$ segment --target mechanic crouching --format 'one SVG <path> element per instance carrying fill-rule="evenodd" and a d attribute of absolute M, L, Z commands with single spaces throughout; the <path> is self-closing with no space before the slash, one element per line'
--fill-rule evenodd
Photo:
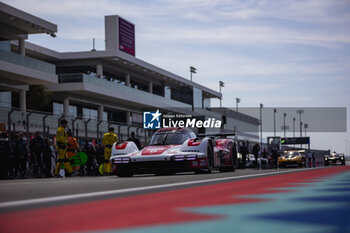
<path fill-rule="evenodd" d="M 114 129 L 115 128 L 111 127 L 109 128 L 109 132 L 104 134 L 102 141 L 102 145 L 104 146 L 104 157 L 103 170 L 103 174 L 107 174 L 111 173 L 111 165 L 109 162 L 111 155 L 112 148 L 113 144 L 118 142 L 118 138 L 116 134 L 114 133 Z"/>

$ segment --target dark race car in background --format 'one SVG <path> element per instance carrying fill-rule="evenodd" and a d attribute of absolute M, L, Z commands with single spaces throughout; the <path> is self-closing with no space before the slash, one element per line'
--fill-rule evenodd
<path fill-rule="evenodd" d="M 112 170 L 117 176 L 124 177 L 132 176 L 134 174 L 154 173 L 155 174 L 173 174 L 179 172 L 183 172 L 192 171 L 197 173 L 208 172 L 218 168 L 221 172 L 228 171 L 234 171 L 236 166 L 237 157 L 236 150 L 236 145 L 233 139 L 225 138 L 225 134 L 197 137 L 193 131 L 187 128 L 164 128 L 155 132 L 151 140 L 150 145 L 139 151 L 134 142 L 127 141 L 119 144 L 114 144 L 112 148 L 112 155 L 110 160 L 112 164 Z M 224 138 L 217 138 L 220 136 Z"/>
<path fill-rule="evenodd" d="M 338 163 L 342 165 L 345 165 L 346 161 L 345 163 L 345 158 L 344 154 L 339 154 L 334 151 L 334 152 L 329 155 L 326 155 L 325 158 L 325 166 L 334 165 L 336 165 Z"/>

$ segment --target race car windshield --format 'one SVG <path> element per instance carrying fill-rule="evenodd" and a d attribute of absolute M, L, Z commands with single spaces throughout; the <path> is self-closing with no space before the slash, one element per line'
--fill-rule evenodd
<path fill-rule="evenodd" d="M 289 152 L 287 156 L 290 157 L 294 157 L 299 155 L 299 153 L 297 152 Z"/>
<path fill-rule="evenodd" d="M 177 133 L 157 133 L 153 135 L 150 145 L 177 145 L 181 144 L 189 138 L 186 135 L 186 134 L 179 132 L 175 132 Z"/>

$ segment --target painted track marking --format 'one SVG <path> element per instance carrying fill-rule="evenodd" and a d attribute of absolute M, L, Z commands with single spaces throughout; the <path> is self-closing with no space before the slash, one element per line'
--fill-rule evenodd
<path fill-rule="evenodd" d="M 104 191 L 85 193 L 59 196 L 40 198 L 25 200 L 13 201 L 0 203 L 0 210 L 5 208 L 22 206 L 27 205 L 47 203 L 61 201 L 72 200 L 76 199 L 96 197 L 108 195 L 128 193 L 129 192 L 146 191 L 155 189 L 168 188 L 182 186 L 197 184 L 207 183 L 211 182 L 231 180 L 264 176 L 281 174 L 290 173 L 296 172 L 295 170 L 291 171 L 284 171 L 264 173 L 247 175 L 209 179 L 196 181 L 192 181 L 176 183 L 169 184 L 157 185 L 142 187 L 132 188 L 117 190 Z M 308 171 L 316 169 L 322 169 L 320 168 L 306 168 L 297 170 L 297 172 L 304 171 Z"/>

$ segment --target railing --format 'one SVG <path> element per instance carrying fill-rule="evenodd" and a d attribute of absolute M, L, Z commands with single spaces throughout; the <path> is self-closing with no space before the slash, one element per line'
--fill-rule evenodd
<path fill-rule="evenodd" d="M 115 81 L 110 81 L 100 78 L 98 78 L 92 75 L 82 74 L 69 74 L 65 75 L 59 75 L 59 83 L 77 83 L 81 82 L 108 89 L 116 92 L 134 96 L 140 98 L 140 101 L 147 100 L 164 103 L 175 108 L 184 108 L 191 109 L 192 106 L 181 102 L 150 93 L 145 91 L 139 90 L 135 88 L 129 87 Z"/>
<path fill-rule="evenodd" d="M 16 109 L 4 108 L 0 107 L 0 123 L 5 123 L 8 134 L 10 139 L 14 137 L 17 133 L 21 132 L 25 133 L 27 138 L 29 138 L 37 131 L 41 132 L 44 138 L 52 138 L 56 133 L 60 120 L 64 116 L 50 113 L 33 111 L 23 111 Z M 90 140 L 95 139 L 98 143 L 102 141 L 103 134 L 107 132 L 109 127 L 115 127 L 115 133 L 118 135 L 119 141 L 126 141 L 133 131 L 139 139 L 142 145 L 146 145 L 149 143 L 152 132 L 144 130 L 141 125 L 128 125 L 125 123 L 105 121 L 99 121 L 95 119 L 85 118 L 80 118 L 69 116 L 64 117 L 68 122 L 68 127 L 72 132 L 72 134 L 80 140 Z"/>
<path fill-rule="evenodd" d="M 24 56 L 14 53 L 2 50 L 0 50 L 0 60 L 19 65 L 33 69 L 53 74 L 55 74 L 55 65 L 48 63 L 32 58 Z"/>

